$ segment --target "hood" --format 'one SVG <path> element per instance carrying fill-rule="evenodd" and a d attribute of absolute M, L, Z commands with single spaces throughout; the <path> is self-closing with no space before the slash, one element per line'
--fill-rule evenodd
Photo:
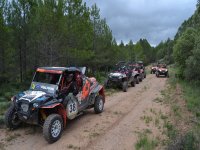
<path fill-rule="evenodd" d="M 152 67 L 152 69 L 157 69 L 157 67 Z"/>
<path fill-rule="evenodd" d="M 159 68 L 159 71 L 169 71 L 165 68 Z"/>
<path fill-rule="evenodd" d="M 110 73 L 109 75 L 113 77 L 125 77 L 126 75 L 122 73 L 118 72 L 114 72 L 116 73 Z"/>
<path fill-rule="evenodd" d="M 33 100 L 39 101 L 43 101 L 47 99 L 46 94 L 48 94 L 42 91 L 35 91 L 29 90 L 22 93 L 19 93 L 18 96 L 18 101 L 21 100 L 26 100 L 30 102 L 35 101 Z"/>

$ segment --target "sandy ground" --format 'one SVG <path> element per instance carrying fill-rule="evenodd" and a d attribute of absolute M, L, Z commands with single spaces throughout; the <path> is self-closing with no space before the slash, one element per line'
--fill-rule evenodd
<path fill-rule="evenodd" d="M 152 123 L 146 122 L 141 118 L 145 116 L 153 116 L 153 114 L 164 113 L 168 111 L 165 106 L 155 102 L 155 98 L 162 97 L 160 92 L 166 88 L 166 78 L 156 78 L 155 75 L 147 75 L 147 78 L 143 80 L 140 84 L 135 87 L 130 87 L 127 92 L 119 92 L 107 97 L 106 98 L 105 108 L 103 113 L 98 115 L 94 113 L 93 109 L 86 111 L 85 113 L 74 120 L 68 122 L 67 126 L 62 135 L 61 139 L 55 143 L 49 145 L 45 140 L 42 135 L 42 128 L 35 126 L 26 126 L 14 131 L 8 131 L 4 129 L 0 129 L 0 149 L 17 150 L 47 150 L 62 150 L 68 149 L 95 150 L 131 150 L 135 149 L 135 145 L 138 139 L 138 133 L 142 132 L 146 129 L 150 129 L 152 132 L 152 136 L 158 139 L 164 138 L 162 134 L 162 130 L 155 127 L 152 120 Z M 152 118 L 154 119 L 155 115 Z"/>

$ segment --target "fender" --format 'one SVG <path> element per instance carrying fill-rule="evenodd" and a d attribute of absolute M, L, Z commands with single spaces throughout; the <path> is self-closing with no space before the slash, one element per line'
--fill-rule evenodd
<path fill-rule="evenodd" d="M 46 106 L 41 107 L 41 109 L 52 109 L 52 108 L 56 110 L 58 114 L 62 116 L 63 120 L 64 129 L 66 126 L 67 113 L 64 107 L 61 103 L 57 103 L 55 104 L 54 104 Z"/>
<path fill-rule="evenodd" d="M 90 94 L 93 94 L 98 95 L 98 94 L 102 96 L 103 98 L 104 104 L 105 102 L 105 98 L 104 87 L 101 85 L 97 85 L 91 92 Z"/>

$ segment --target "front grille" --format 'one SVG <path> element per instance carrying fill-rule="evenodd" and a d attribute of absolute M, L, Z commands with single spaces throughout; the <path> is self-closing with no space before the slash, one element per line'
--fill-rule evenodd
<path fill-rule="evenodd" d="M 110 80 L 113 81 L 118 81 L 120 79 L 117 77 L 111 77 Z"/>
<path fill-rule="evenodd" d="M 18 103 L 18 111 L 21 113 L 25 114 L 29 114 L 33 106 L 32 105 L 29 101 L 25 100 L 20 100 Z"/>

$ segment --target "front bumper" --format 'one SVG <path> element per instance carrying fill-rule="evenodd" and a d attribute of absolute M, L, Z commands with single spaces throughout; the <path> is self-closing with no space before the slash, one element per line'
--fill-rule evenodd
<path fill-rule="evenodd" d="M 15 104 L 16 110 L 17 110 L 17 114 L 20 120 L 26 123 L 33 124 L 39 124 L 39 109 L 33 109 L 33 107 L 32 103 L 30 103 L 26 101 L 20 101 L 20 102 Z M 23 109 L 22 105 L 25 105 L 29 108 Z"/>
<path fill-rule="evenodd" d="M 168 71 L 158 71 L 158 74 L 161 75 L 167 75 L 168 73 Z"/>

